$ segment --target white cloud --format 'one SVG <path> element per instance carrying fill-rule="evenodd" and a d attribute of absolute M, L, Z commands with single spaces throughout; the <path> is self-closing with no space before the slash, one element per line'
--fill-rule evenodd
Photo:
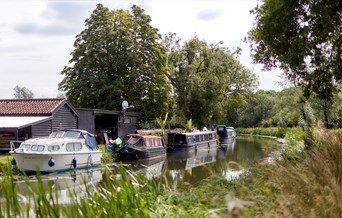
<path fill-rule="evenodd" d="M 13 89 L 16 85 L 25 86 L 34 92 L 35 97 L 56 97 L 58 93 L 58 84 L 63 78 L 60 73 L 64 66 L 68 64 L 76 35 L 84 28 L 84 20 L 89 17 L 98 2 L 90 1 L 0 1 L 0 77 L 0 98 L 13 98 Z M 98 1 L 111 9 L 122 8 L 128 10 L 135 3 L 144 9 L 151 17 L 153 26 L 159 29 L 161 34 L 173 32 L 184 41 L 189 39 L 196 34 L 200 39 L 204 39 L 209 43 L 216 43 L 222 40 L 227 47 L 240 47 L 244 50 L 239 60 L 250 69 L 254 69 L 260 79 L 260 88 L 266 90 L 273 89 L 280 90 L 279 86 L 274 85 L 274 80 L 281 80 L 277 77 L 280 73 L 262 72 L 260 66 L 251 65 L 248 45 L 242 42 L 242 38 L 246 36 L 254 21 L 253 16 L 248 13 L 257 3 L 257 1 L 211 1 L 207 0 L 191 1 Z"/>

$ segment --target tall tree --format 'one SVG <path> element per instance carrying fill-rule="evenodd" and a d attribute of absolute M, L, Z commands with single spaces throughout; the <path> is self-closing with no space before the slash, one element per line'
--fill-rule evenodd
<path fill-rule="evenodd" d="M 249 35 L 245 40 L 251 43 L 251 49 L 254 62 L 264 64 L 264 69 L 268 70 L 278 66 L 283 69 L 287 77 L 304 88 L 304 93 L 307 97 L 313 92 L 317 94 L 319 98 L 327 101 L 331 100 L 336 90 L 336 84 L 342 82 L 342 2 L 338 0 L 265 0 L 263 4 L 255 8 L 252 13 L 256 15 L 256 21 L 254 27 L 250 30 Z"/>
<path fill-rule="evenodd" d="M 64 67 L 62 74 L 66 77 L 59 83 L 59 89 L 66 92 L 67 98 L 77 107 L 84 107 L 121 110 L 121 103 L 123 99 L 134 105 L 134 109 L 142 113 L 142 120 L 153 120 L 167 112 L 170 99 L 170 94 L 171 88 L 166 75 L 166 61 L 167 57 L 165 48 L 161 45 L 158 30 L 150 25 L 151 19 L 149 15 L 145 14 L 143 9 L 134 5 L 131 8 L 131 12 L 123 10 L 110 10 L 99 3 L 96 8 L 90 16 L 85 22 L 85 28 L 76 38 L 74 45 L 74 50 L 70 62 L 71 66 Z"/>
<path fill-rule="evenodd" d="M 13 90 L 14 90 L 14 98 L 17 99 L 30 99 L 34 98 L 34 93 L 26 87 L 25 86 L 21 87 L 17 85 Z"/>
<path fill-rule="evenodd" d="M 183 46 L 179 46 L 179 41 L 174 35 L 169 34 L 165 40 L 169 55 L 169 65 L 170 72 L 169 77 L 173 87 L 176 101 L 178 115 L 185 120 L 192 118 L 193 122 L 199 127 L 208 126 L 209 123 L 217 121 L 223 114 L 223 107 L 226 97 L 235 93 L 253 90 L 257 84 L 257 78 L 253 73 L 241 65 L 237 60 L 234 53 L 222 46 L 222 42 L 215 44 L 209 44 L 195 36 L 189 40 L 185 42 Z M 174 43 L 170 43 L 173 39 Z"/>

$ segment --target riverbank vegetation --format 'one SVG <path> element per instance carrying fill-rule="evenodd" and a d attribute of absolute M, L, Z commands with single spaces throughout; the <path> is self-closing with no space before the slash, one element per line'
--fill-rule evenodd
<path fill-rule="evenodd" d="M 102 217 L 106 216 L 123 217 L 137 216 L 142 217 L 233 217 L 237 216 L 250 217 L 272 217 L 307 216 L 340 217 L 342 213 L 342 201 L 340 197 L 342 193 L 342 169 L 341 165 L 342 153 L 342 134 L 338 131 L 332 131 L 319 127 L 302 134 L 303 147 L 290 155 L 282 154 L 282 158 L 265 165 L 257 165 L 251 169 L 239 179 L 228 180 L 219 175 L 213 175 L 196 186 L 190 186 L 186 183 L 180 184 L 178 189 L 174 189 L 168 186 L 163 177 L 158 177 L 151 180 L 127 170 L 120 166 L 113 171 L 105 168 L 102 179 L 96 188 L 92 188 L 84 183 L 86 188 L 83 195 L 78 198 L 70 189 L 71 202 L 67 205 L 58 205 L 58 187 L 52 188 L 52 182 L 46 193 L 39 188 L 42 184 L 38 182 L 32 190 L 39 190 L 25 196 L 18 194 L 14 182 L 14 177 L 10 163 L 3 167 L 4 174 L 0 183 L 3 198 L 0 208 L 2 216 L 15 216 L 28 217 L 34 214 L 40 217 L 84 217 L 86 213 L 88 217 Z M 28 186 L 32 186 L 28 180 Z M 292 146 L 291 142 L 288 146 Z"/>

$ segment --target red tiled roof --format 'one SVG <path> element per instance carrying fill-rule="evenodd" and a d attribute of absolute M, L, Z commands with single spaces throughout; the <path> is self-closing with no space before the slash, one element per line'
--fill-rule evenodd
<path fill-rule="evenodd" d="M 0 115 L 15 115 L 36 114 L 49 114 L 53 112 L 64 100 L 63 98 L 51 98 L 49 99 L 0 99 Z"/>

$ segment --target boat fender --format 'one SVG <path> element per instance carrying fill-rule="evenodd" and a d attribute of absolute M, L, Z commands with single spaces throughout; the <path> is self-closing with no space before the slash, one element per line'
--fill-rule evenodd
<path fill-rule="evenodd" d="M 48 164 L 51 168 L 52 167 L 55 165 L 55 162 L 53 158 L 51 157 L 48 162 Z"/>
<path fill-rule="evenodd" d="M 92 167 L 93 164 L 93 159 L 91 153 L 89 156 L 89 162 Z"/>
<path fill-rule="evenodd" d="M 12 158 L 11 163 L 12 165 L 16 165 L 16 161 L 15 158 Z"/>
<path fill-rule="evenodd" d="M 73 160 L 72 159 L 72 163 L 74 170 L 77 166 L 77 162 L 75 158 L 75 156 Z"/>

